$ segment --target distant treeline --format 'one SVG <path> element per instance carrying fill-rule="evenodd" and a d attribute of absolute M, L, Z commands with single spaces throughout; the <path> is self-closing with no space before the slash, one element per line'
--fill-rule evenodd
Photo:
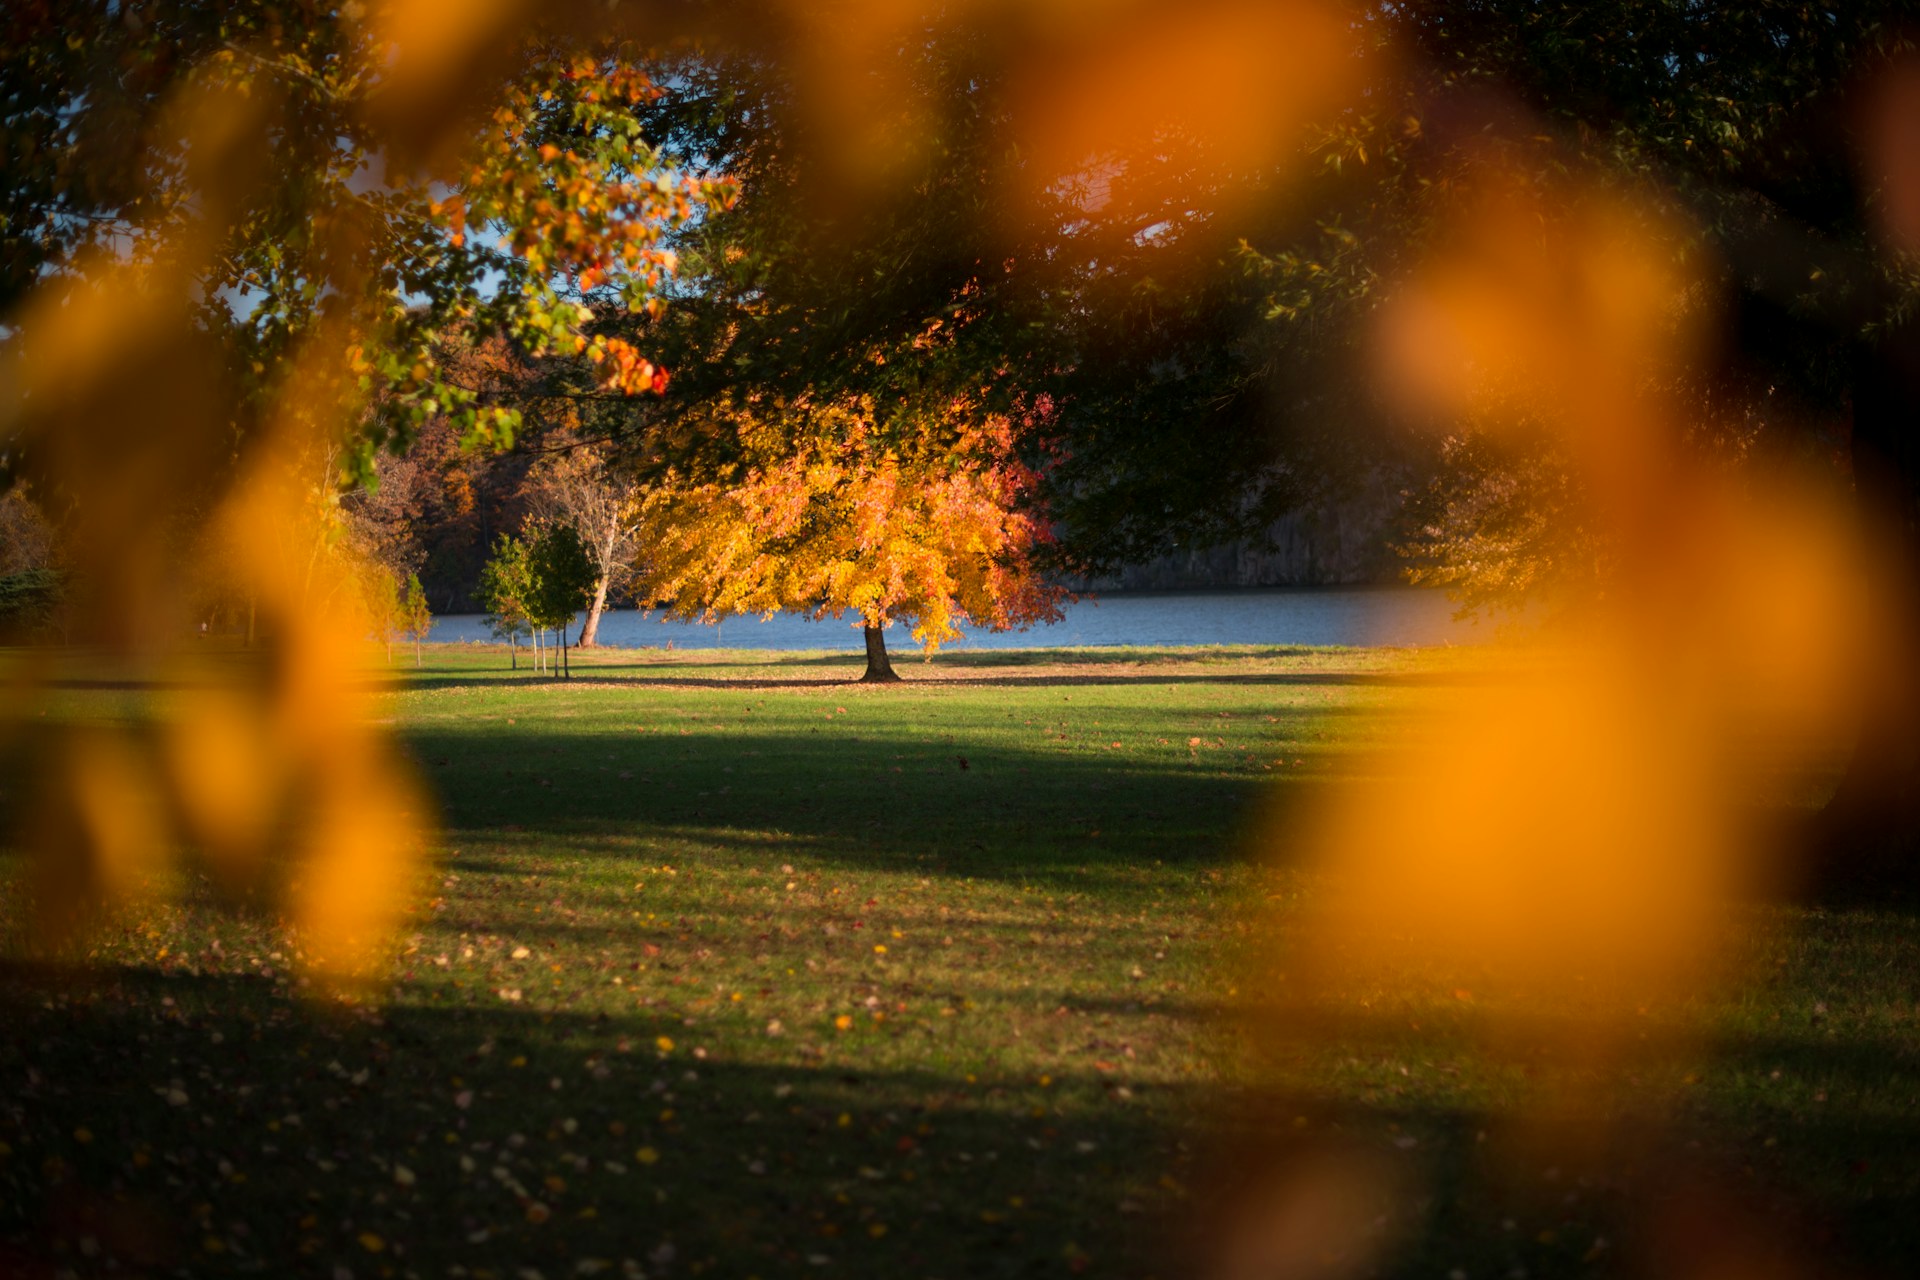
<path fill-rule="evenodd" d="M 1095 578 L 1069 581 L 1071 589 L 1099 591 L 1322 586 L 1398 583 L 1404 579 L 1405 561 L 1393 552 L 1401 515 L 1400 495 L 1383 487 L 1284 517 L 1271 526 L 1263 539 L 1184 549 Z M 426 508 L 412 522 L 419 545 L 427 552 L 418 570 L 435 612 L 481 612 L 476 593 L 491 531 L 515 527 L 525 504 L 526 463 L 509 458 L 461 459 L 472 503 Z M 615 593 L 609 604 L 625 609 L 634 602 Z"/>
<path fill-rule="evenodd" d="M 66 599 L 66 578 L 60 571 L 50 568 L 35 568 L 0 575 L 0 637 L 9 640 L 34 639 L 60 629 L 62 608 Z"/>
<path fill-rule="evenodd" d="M 1401 502 L 1387 492 L 1375 492 L 1288 515 L 1271 526 L 1263 539 L 1184 549 L 1098 577 L 1069 583 L 1072 588 L 1092 591 L 1208 589 L 1361 585 L 1403 582 L 1406 562 L 1392 550 L 1399 528 Z"/>

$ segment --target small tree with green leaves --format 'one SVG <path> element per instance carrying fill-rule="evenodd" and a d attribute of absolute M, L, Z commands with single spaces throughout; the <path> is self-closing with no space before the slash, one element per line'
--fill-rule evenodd
<path fill-rule="evenodd" d="M 495 543 L 493 555 L 482 568 L 477 596 L 487 613 L 486 620 L 493 635 L 509 640 L 511 669 L 517 670 L 517 640 L 522 635 L 534 636 L 534 581 L 528 545 L 516 538 L 502 533 Z"/>
<path fill-rule="evenodd" d="M 586 607 L 599 579 L 598 565 L 572 524 L 553 523 L 540 527 L 533 535 L 528 552 L 532 582 L 532 621 L 537 628 L 558 630 L 563 674 L 569 678 L 567 631 L 577 613 Z"/>

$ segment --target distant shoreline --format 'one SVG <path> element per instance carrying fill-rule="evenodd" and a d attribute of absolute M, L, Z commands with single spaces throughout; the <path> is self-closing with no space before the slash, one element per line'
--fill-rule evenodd
<path fill-rule="evenodd" d="M 1128 646 L 1175 647 L 1234 645 L 1332 647 L 1425 647 L 1476 643 L 1488 638 L 1487 630 L 1454 619 L 1455 607 L 1441 591 L 1403 585 L 1385 586 L 1289 587 L 1134 590 L 1085 594 L 1063 604 L 1060 621 L 1004 632 L 961 626 L 962 637 L 941 647 L 961 650 L 1040 649 Z M 681 622 L 629 607 L 602 614 L 597 643 L 605 648 L 741 648 L 775 650 L 854 649 L 864 642 L 846 615 L 817 619 L 794 613 L 724 618 L 715 623 Z M 479 613 L 437 615 L 432 641 L 496 643 Z M 903 622 L 887 626 L 889 648 L 904 652 L 919 648 Z"/>

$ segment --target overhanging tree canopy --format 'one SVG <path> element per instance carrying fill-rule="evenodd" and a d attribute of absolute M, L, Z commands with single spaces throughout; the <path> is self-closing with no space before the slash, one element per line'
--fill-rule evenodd
<path fill-rule="evenodd" d="M 193 566 L 183 552 L 203 530 L 232 586 L 255 600 L 280 660 L 271 679 L 236 669 L 230 693 L 184 702 L 170 741 L 190 763 L 214 740 L 234 771 L 216 780 L 163 768 L 149 739 L 127 732 L 97 750 L 127 761 L 117 805 L 157 817 L 131 852 L 102 853 L 95 829 L 48 823 L 37 895 L 42 937 L 56 940 L 86 907 L 124 887 L 112 875 L 197 845 L 232 885 L 249 888 L 283 846 L 306 889 L 287 904 L 316 976 L 343 980 L 365 971 L 400 918 L 426 809 L 358 706 L 352 647 L 363 633 L 320 607 L 278 553 L 333 488 L 296 464 L 340 447 L 360 464 L 431 417 L 451 416 L 472 440 L 503 438 L 515 424 L 510 408 L 479 406 L 439 369 L 435 340 L 455 326 L 503 332 L 525 348 L 593 357 L 612 395 L 654 390 L 660 379 L 633 348 L 583 332 L 590 311 L 648 305 L 669 265 L 660 232 L 725 193 L 700 175 L 677 172 L 646 144 L 630 107 L 652 89 L 614 39 L 441 21 L 437 5 L 33 2 L 0 15 L 0 126 L 7 178 L 0 214 L 0 466 L 25 477 L 65 520 L 77 639 L 103 644 L 149 674 L 181 633 Z M 56 813 L 87 801 L 89 747 L 76 746 L 38 791 Z"/>

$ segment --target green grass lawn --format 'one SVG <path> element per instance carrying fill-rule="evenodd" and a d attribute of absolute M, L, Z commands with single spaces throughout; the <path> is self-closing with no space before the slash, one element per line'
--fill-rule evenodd
<path fill-rule="evenodd" d="M 1472 651 L 1216 650 L 953 654 L 899 662 L 906 686 L 864 687 L 849 656 L 618 652 L 580 656 L 570 685 L 507 672 L 500 651 L 446 645 L 394 670 L 388 715 L 442 809 L 436 870 L 380 1008 L 324 1009 L 299 999 L 282 937 L 188 885 L 184 903 L 110 929 L 82 978 L 14 965 L 0 990 L 0 1275 L 40 1262 L 78 1274 L 834 1276 L 1194 1275 L 1286 1161 L 1320 1148 L 1372 1152 L 1402 1171 L 1353 1238 L 1381 1243 L 1365 1266 L 1405 1276 L 1637 1274 L 1635 1227 L 1659 1178 L 1692 1168 L 1723 1200 L 1820 1247 L 1896 1274 L 1920 1260 L 1920 948 L 1903 918 L 1754 908 L 1742 920 L 1760 975 L 1675 1013 L 1706 1027 L 1710 1048 L 1632 1129 L 1635 1146 L 1598 1162 L 1542 1151 L 1493 1165 L 1501 1120 L 1527 1068 L 1483 1068 L 1437 1028 L 1403 1028 L 1280 1054 L 1241 1015 L 1261 997 L 1246 959 L 1315 889 L 1281 864 L 1289 813 L 1438 689 L 1477 677 Z M 138 715 L 126 694 L 74 691 L 69 710 Z"/>

